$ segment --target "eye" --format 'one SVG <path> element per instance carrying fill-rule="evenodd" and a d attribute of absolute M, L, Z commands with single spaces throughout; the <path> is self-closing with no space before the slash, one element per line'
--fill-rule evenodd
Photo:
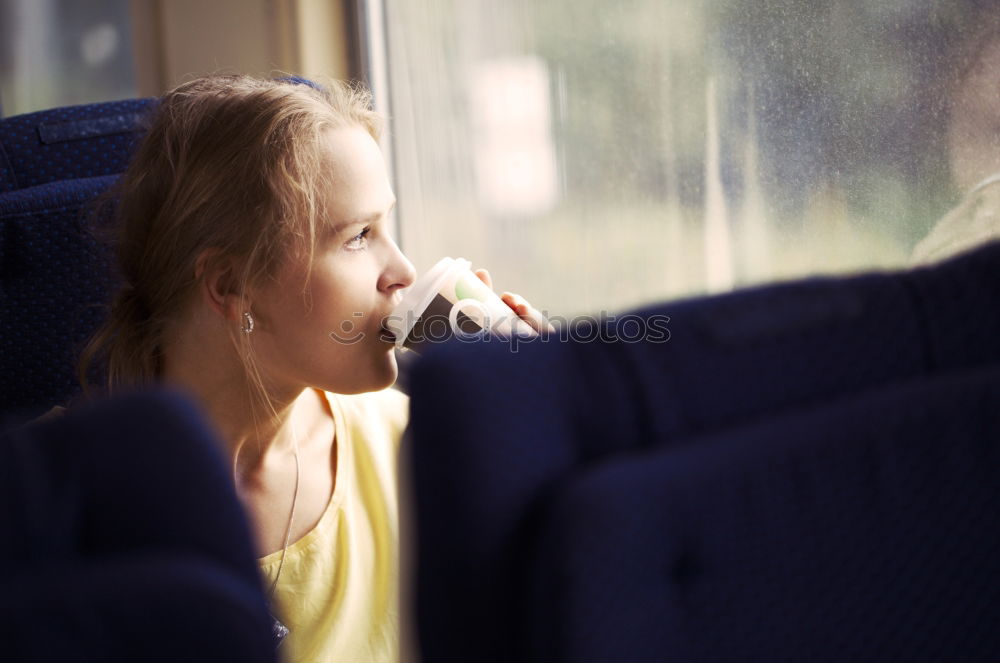
<path fill-rule="evenodd" d="M 360 250 L 365 248 L 368 243 L 368 237 L 367 237 L 371 230 L 371 226 L 369 226 L 364 228 L 361 232 L 351 238 L 345 245 L 348 250 Z"/>

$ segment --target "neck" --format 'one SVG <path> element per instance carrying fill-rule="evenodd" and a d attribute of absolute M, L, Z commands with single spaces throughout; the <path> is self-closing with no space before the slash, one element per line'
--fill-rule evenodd
<path fill-rule="evenodd" d="M 237 480 L 244 479 L 260 470 L 268 456 L 274 454 L 291 454 L 295 445 L 293 417 L 305 387 L 269 389 L 269 403 L 264 403 L 248 378 L 244 367 L 229 337 L 220 338 L 219 334 L 189 333 L 177 336 L 164 349 L 164 381 L 192 394 L 211 420 L 233 462 Z"/>

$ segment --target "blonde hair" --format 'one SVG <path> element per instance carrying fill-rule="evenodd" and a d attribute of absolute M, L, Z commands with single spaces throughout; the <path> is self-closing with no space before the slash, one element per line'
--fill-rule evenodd
<path fill-rule="evenodd" d="M 81 357 L 79 376 L 86 390 L 88 367 L 98 358 L 106 363 L 107 391 L 153 383 L 163 375 L 163 333 L 184 308 L 197 286 L 196 261 L 205 252 L 237 264 L 233 287 L 242 297 L 248 288 L 273 276 L 284 261 L 297 256 L 311 264 L 316 235 L 330 220 L 324 207 L 332 184 L 326 177 L 324 131 L 358 125 L 378 140 L 382 121 L 372 109 L 368 91 L 339 82 L 325 82 L 322 87 L 294 80 L 265 80 L 236 75 L 205 77 L 181 85 L 162 97 L 149 121 L 148 131 L 112 196 L 117 200 L 115 236 L 117 259 L 123 282 L 104 325 L 94 336 Z M 252 389 L 266 404 L 268 400 L 245 335 L 233 332 L 233 341 L 238 344 Z"/>

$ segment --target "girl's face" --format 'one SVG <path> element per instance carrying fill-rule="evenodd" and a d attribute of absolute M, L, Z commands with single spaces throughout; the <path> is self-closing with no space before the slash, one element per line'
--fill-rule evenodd
<path fill-rule="evenodd" d="M 358 393 L 386 388 L 395 381 L 398 371 L 391 341 L 387 341 L 380 325 L 400 298 L 400 290 L 414 282 L 415 270 L 390 237 L 390 213 L 395 202 L 382 154 L 373 138 L 362 128 L 351 127 L 332 130 L 326 136 L 333 185 L 329 201 L 334 231 L 318 234 L 312 270 L 305 261 L 286 265 L 275 280 L 255 292 L 250 305 L 256 325 L 250 337 L 265 381 L 278 388 L 313 387 L 340 393 Z"/>

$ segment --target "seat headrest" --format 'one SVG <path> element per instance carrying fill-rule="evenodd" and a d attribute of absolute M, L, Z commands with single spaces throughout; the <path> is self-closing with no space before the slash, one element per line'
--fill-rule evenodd
<path fill-rule="evenodd" d="M 134 146 L 144 132 L 144 118 L 155 105 L 156 99 L 146 98 L 65 107 L 14 116 L 0 120 L 0 192 L 22 189 L 54 181 L 108 175 L 123 172 Z"/>

